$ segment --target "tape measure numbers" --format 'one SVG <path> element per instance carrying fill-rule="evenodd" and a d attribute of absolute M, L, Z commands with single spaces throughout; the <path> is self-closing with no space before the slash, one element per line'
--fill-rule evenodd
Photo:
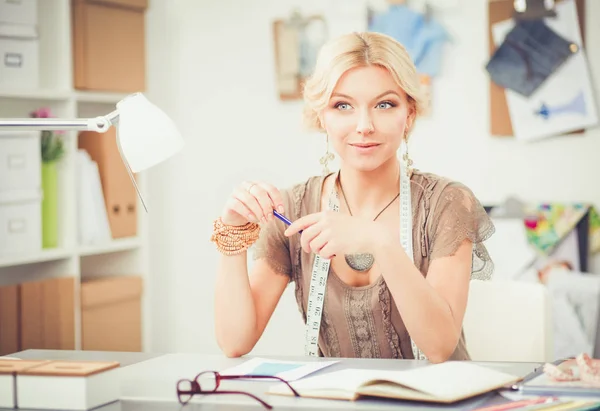
<path fill-rule="evenodd" d="M 327 280 L 330 264 L 330 260 L 321 257 L 316 255 L 312 270 L 307 311 L 306 335 L 305 344 L 305 354 L 311 356 L 318 356 L 318 340 Z"/>
<path fill-rule="evenodd" d="M 311 275 L 310 287 L 307 306 L 307 319 L 305 331 L 305 355 L 312 356 L 319 356 L 318 341 L 323 307 L 330 264 L 330 260 L 323 258 L 319 255 L 315 255 Z M 337 201 L 337 194 L 334 187 L 329 198 L 329 209 L 339 213 L 339 201 Z"/>

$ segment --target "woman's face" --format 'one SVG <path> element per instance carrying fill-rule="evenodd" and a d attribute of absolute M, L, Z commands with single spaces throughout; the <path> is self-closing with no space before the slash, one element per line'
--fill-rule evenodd
<path fill-rule="evenodd" d="M 369 66 L 349 70 L 339 80 L 326 107 L 321 114 L 321 121 L 335 150 L 341 158 L 344 165 L 363 171 L 372 171 L 394 158 L 399 148 L 406 130 L 411 124 L 414 118 L 413 110 L 404 91 L 398 86 L 386 69 L 378 66 Z"/>

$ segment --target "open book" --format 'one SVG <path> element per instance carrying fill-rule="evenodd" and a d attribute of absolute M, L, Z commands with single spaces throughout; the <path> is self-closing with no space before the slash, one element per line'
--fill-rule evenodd
<path fill-rule="evenodd" d="M 348 369 L 326 373 L 291 383 L 292 387 L 303 397 L 346 400 L 355 400 L 362 396 L 372 396 L 404 400 L 409 400 L 439 403 L 451 403 L 477 396 L 514 383 L 522 379 L 520 377 L 495 370 L 467 361 L 449 361 L 444 363 L 428 365 L 417 368 L 396 371 L 382 370 Z M 287 386 L 281 382 L 269 388 L 268 393 L 278 395 L 293 395 Z"/>

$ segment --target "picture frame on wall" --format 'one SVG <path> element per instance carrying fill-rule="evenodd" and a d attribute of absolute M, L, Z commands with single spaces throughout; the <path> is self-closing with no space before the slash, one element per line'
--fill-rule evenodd
<path fill-rule="evenodd" d="M 328 38 L 327 26 L 324 16 L 318 15 L 303 16 L 300 12 L 294 11 L 289 19 L 278 19 L 273 22 L 273 31 L 277 92 L 280 100 L 297 100 L 302 98 L 302 90 L 304 82 L 308 76 L 312 73 L 317 57 L 320 48 Z"/>

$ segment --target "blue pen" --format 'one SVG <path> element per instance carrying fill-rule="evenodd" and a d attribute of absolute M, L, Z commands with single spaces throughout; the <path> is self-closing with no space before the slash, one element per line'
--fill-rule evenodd
<path fill-rule="evenodd" d="M 289 226 L 290 225 L 293 223 L 283 215 L 278 212 L 275 210 L 273 210 L 273 214 L 279 219 Z"/>
<path fill-rule="evenodd" d="M 273 210 L 273 212 L 274 216 L 289 226 L 293 223 L 287 218 L 286 217 L 275 210 Z M 302 233 L 302 230 L 300 230 L 299 233 Z"/>

